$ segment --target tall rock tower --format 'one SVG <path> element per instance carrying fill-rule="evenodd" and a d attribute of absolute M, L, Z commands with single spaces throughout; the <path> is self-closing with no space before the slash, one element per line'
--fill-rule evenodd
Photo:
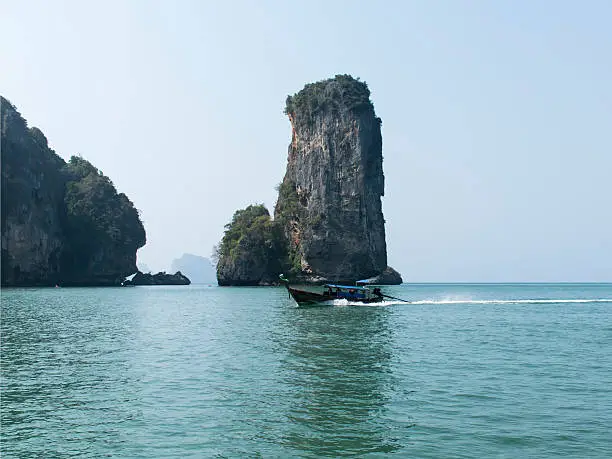
<path fill-rule="evenodd" d="M 381 119 L 376 116 L 367 84 L 347 75 L 338 75 L 331 79 L 306 85 L 300 92 L 287 98 L 285 111 L 292 125 L 292 138 L 289 146 L 287 170 L 279 189 L 279 196 L 275 210 L 275 220 L 282 224 L 289 241 L 289 260 L 294 274 L 308 281 L 320 281 L 349 282 L 378 275 L 387 268 L 385 232 L 381 201 L 384 191 L 384 177 L 382 163 Z"/>

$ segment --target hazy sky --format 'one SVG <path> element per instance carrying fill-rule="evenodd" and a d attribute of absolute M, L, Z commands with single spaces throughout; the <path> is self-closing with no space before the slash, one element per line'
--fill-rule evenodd
<path fill-rule="evenodd" d="M 608 1 L 312 1 L 28 1 L 0 0 L 0 93 L 16 105 L 31 126 L 39 126 L 62 158 L 80 153 L 111 178 L 142 212 L 148 241 L 138 258 L 156 271 L 169 268 L 172 260 L 185 252 L 208 256 L 235 210 L 260 201 L 272 210 L 286 164 L 291 125 L 283 113 L 285 98 L 308 83 L 346 72 L 367 81 L 376 111 L 383 121 L 383 149 L 386 186 L 384 201 L 389 264 L 402 272 L 404 281 L 612 281 L 612 2 Z"/>

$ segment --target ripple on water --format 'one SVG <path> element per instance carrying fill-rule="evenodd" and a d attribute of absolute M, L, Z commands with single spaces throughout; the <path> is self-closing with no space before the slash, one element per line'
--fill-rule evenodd
<path fill-rule="evenodd" d="M 1 333 L 2 457 L 324 457 L 355 456 L 384 457 L 393 453 L 401 457 L 612 457 L 609 427 L 612 420 L 612 332 L 609 303 L 576 300 L 612 298 L 612 286 L 405 285 L 390 288 L 389 294 L 414 300 L 377 307 L 295 308 L 281 288 L 225 288 L 17 289 L 3 291 Z M 551 304 L 546 298 L 574 300 Z"/>

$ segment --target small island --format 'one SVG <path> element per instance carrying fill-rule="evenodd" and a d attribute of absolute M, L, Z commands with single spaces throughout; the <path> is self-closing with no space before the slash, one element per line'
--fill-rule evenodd
<path fill-rule="evenodd" d="M 179 271 L 174 274 L 168 274 L 165 272 L 160 272 L 156 274 L 146 273 L 147 274 L 138 271 L 131 280 L 127 280 L 123 282 L 123 286 L 140 286 L 163 285 L 190 285 L 191 283 L 190 279 L 188 278 Z"/>
<path fill-rule="evenodd" d="M 306 85 L 299 93 L 287 97 L 285 111 L 291 125 L 292 134 L 288 149 L 286 174 L 278 186 L 278 199 L 272 216 L 262 203 L 236 211 L 217 249 L 217 278 L 220 286 L 277 284 L 279 274 L 284 273 L 290 280 L 308 284 L 335 283 L 353 283 L 366 278 L 377 284 L 402 284 L 401 275 L 387 266 L 386 240 L 381 198 L 384 194 L 381 119 L 376 115 L 367 84 L 349 75 L 337 75 L 333 78 Z"/>

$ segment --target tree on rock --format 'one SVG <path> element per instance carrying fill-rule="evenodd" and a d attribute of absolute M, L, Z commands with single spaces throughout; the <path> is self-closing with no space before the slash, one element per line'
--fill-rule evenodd
<path fill-rule="evenodd" d="M 218 248 L 217 278 L 219 285 L 253 285 L 272 284 L 276 282 L 278 274 L 282 273 L 286 263 L 286 246 L 281 226 L 272 220 L 268 211 L 263 204 L 258 204 L 236 211 L 231 222 L 226 225 L 224 236 Z"/>

